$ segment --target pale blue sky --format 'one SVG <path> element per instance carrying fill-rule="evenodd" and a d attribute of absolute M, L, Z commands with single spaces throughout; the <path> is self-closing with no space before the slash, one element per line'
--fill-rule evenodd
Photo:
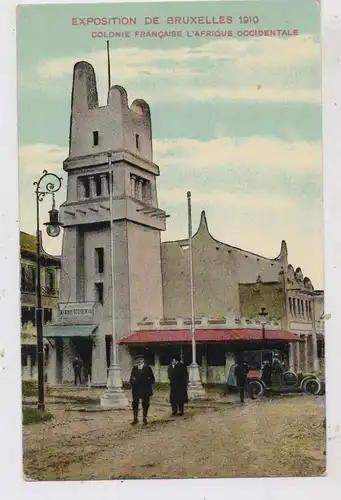
<path fill-rule="evenodd" d="M 71 17 L 137 16 L 139 25 L 129 28 L 133 31 L 144 29 L 142 19 L 149 14 L 164 19 L 169 15 L 232 15 L 235 21 L 233 25 L 218 28 L 238 31 L 238 16 L 257 15 L 261 21 L 256 28 L 300 29 L 300 36 L 288 38 L 186 38 L 156 40 L 116 39 L 111 42 L 112 83 L 125 86 L 130 100 L 140 96 L 150 103 L 152 115 L 155 161 L 160 164 L 159 204 L 171 214 L 163 240 L 186 237 L 186 191 L 192 189 L 194 225 L 198 223 L 201 209 L 206 209 L 210 230 L 217 239 L 273 258 L 279 253 L 281 240 L 287 239 L 290 263 L 302 268 L 318 288 L 323 287 L 322 244 L 322 191 L 319 27 L 319 8 L 314 0 L 267 0 L 256 2 L 216 2 L 153 4 L 41 5 L 20 7 L 18 13 L 19 136 L 21 169 L 21 225 L 24 231 L 34 232 L 34 198 L 29 186 L 45 167 L 61 172 L 61 163 L 67 154 L 73 64 L 83 58 L 94 64 L 102 105 L 106 94 L 105 40 L 91 38 L 91 27 L 71 27 Z M 44 239 L 47 249 L 56 252 L 61 244 Z M 171 29 L 160 23 L 159 30 Z M 65 196 L 63 191 L 57 201 L 62 202 Z M 184 31 L 195 28 L 183 26 Z"/>

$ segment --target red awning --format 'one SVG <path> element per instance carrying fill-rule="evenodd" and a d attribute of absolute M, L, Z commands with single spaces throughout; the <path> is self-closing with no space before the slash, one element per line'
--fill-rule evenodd
<path fill-rule="evenodd" d="M 262 330 L 256 329 L 198 329 L 195 333 L 196 342 L 201 343 L 208 343 L 241 342 L 262 340 Z M 191 343 L 191 334 L 190 330 L 142 330 L 133 332 L 126 338 L 120 340 L 120 344 L 139 344 L 162 343 Z M 292 332 L 277 330 L 266 330 L 265 335 L 265 339 L 270 341 L 289 342 L 300 340 L 298 336 Z"/>

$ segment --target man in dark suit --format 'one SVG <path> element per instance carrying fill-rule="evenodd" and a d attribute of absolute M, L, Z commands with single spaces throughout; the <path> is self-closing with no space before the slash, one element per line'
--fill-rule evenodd
<path fill-rule="evenodd" d="M 175 358 L 175 363 L 170 367 L 168 371 L 168 375 L 170 382 L 170 401 L 172 408 L 172 416 L 178 415 L 181 416 L 184 414 L 184 404 L 188 402 L 187 386 L 188 384 L 188 372 L 187 368 L 179 358 Z"/>
<path fill-rule="evenodd" d="M 77 385 L 78 379 L 81 386 L 82 383 L 81 372 L 82 372 L 83 364 L 81 359 L 79 355 L 77 354 L 74 359 L 73 363 L 74 375 L 74 385 Z"/>
<path fill-rule="evenodd" d="M 147 416 L 150 403 L 150 398 L 153 394 L 152 387 L 155 382 L 153 371 L 145 362 L 144 357 L 139 357 L 137 360 L 137 365 L 133 367 L 130 378 L 130 382 L 132 389 L 132 401 L 133 419 L 132 426 L 138 423 L 139 400 L 141 400 L 143 413 L 143 423 L 147 425 Z"/>
<path fill-rule="evenodd" d="M 247 363 L 243 362 L 242 358 L 241 360 L 239 360 L 237 365 L 235 369 L 235 373 L 237 385 L 239 390 L 240 400 L 241 403 L 244 403 L 245 388 L 247 381 L 247 375 L 249 371 L 249 368 Z"/>

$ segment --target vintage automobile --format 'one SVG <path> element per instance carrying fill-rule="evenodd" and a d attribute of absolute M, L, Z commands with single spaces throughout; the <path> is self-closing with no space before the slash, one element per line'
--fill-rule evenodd
<path fill-rule="evenodd" d="M 304 374 L 286 370 L 281 351 L 262 350 L 257 353 L 257 361 L 252 363 L 247 378 L 247 391 L 251 399 L 256 399 L 262 396 L 267 396 L 278 393 L 284 394 L 287 393 L 303 393 L 311 395 L 323 395 L 325 392 L 325 383 L 314 374 L 310 373 Z M 273 367 L 277 363 L 280 367 L 277 376 L 270 387 L 266 385 L 262 377 L 262 371 L 261 367 L 266 362 L 270 362 Z M 228 390 L 233 389 L 236 385 L 234 374 L 235 365 L 231 365 L 229 375 L 227 381 Z M 247 361 L 247 353 L 244 353 L 244 357 Z"/>

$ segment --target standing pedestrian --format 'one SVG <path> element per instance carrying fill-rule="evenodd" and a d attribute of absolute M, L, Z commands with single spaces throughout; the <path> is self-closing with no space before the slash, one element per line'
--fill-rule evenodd
<path fill-rule="evenodd" d="M 80 386 L 82 384 L 81 371 L 82 373 L 83 363 L 79 355 L 77 353 L 76 355 L 73 362 L 74 376 L 74 385 L 77 385 L 79 379 Z"/>
<path fill-rule="evenodd" d="M 150 403 L 150 398 L 153 394 L 152 387 L 155 382 L 154 374 L 150 366 L 147 365 L 143 357 L 139 357 L 137 360 L 137 365 L 133 367 L 130 378 L 130 382 L 132 389 L 132 401 L 133 419 L 132 426 L 138 423 L 139 402 L 141 399 L 143 414 L 143 423 L 147 425 L 147 416 Z"/>
<path fill-rule="evenodd" d="M 247 375 L 249 371 L 249 369 L 248 364 L 244 362 L 241 360 L 239 360 L 237 365 L 235 369 L 235 377 L 236 375 L 237 386 L 239 390 L 240 402 L 244 404 L 245 388 L 247 381 Z"/>
<path fill-rule="evenodd" d="M 182 416 L 184 413 L 184 406 L 188 401 L 187 386 L 189 377 L 187 368 L 183 362 L 179 358 L 175 358 L 174 361 L 175 361 L 174 365 L 172 364 L 169 368 L 168 374 L 170 382 L 170 402 L 172 409 L 172 417 L 177 415 Z"/>

